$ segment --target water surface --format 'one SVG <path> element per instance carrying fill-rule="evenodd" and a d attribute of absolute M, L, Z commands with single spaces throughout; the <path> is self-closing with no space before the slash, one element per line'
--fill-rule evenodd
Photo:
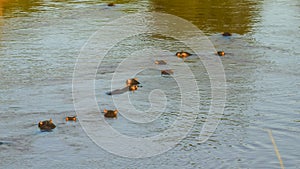
<path fill-rule="evenodd" d="M 271 130 L 286 168 L 299 168 L 300 164 L 299 156 L 300 98 L 299 46 L 300 4 L 297 0 L 266 1 L 260 2 L 248 0 L 238 2 L 234 0 L 226 1 L 202 1 L 192 0 L 187 2 L 179 0 L 170 2 L 165 0 L 134 1 L 126 0 L 116 1 L 117 5 L 111 9 L 106 6 L 107 1 L 71 1 L 7 0 L 7 2 L 1 1 L 0 36 L 0 139 L 1 162 L 0 168 L 67 168 L 204 168 L 281 168 L 267 131 Z M 78 123 L 66 123 L 63 117 L 75 114 L 72 97 L 72 77 L 75 64 L 81 48 L 92 34 L 105 24 L 127 14 L 149 11 L 164 12 L 184 18 L 197 26 L 212 42 L 217 50 L 224 50 L 229 54 L 221 58 L 225 70 L 227 85 L 227 96 L 224 114 L 217 129 L 211 138 L 206 143 L 199 143 L 198 137 L 208 112 L 211 99 L 209 78 L 201 60 L 197 59 L 187 62 L 196 76 L 201 97 L 198 117 L 190 133 L 170 151 L 157 156 L 141 159 L 133 159 L 117 156 L 105 151 L 92 142 Z M 178 104 L 181 98 L 176 83 L 172 78 L 162 78 L 157 70 L 146 70 L 136 75 L 147 85 L 130 95 L 133 105 L 140 110 L 149 108 L 148 95 L 152 90 L 159 88 L 165 92 L 169 100 L 165 112 L 155 121 L 148 124 L 139 124 L 133 123 L 121 116 L 114 120 L 106 120 L 109 124 L 122 133 L 133 136 L 153 136 L 168 128 L 178 115 Z M 99 67 L 95 81 L 97 101 L 101 109 L 105 107 L 114 108 L 113 101 L 104 93 L 110 89 L 110 80 L 116 67 L 126 55 L 131 53 L 134 48 L 144 49 L 151 45 L 157 45 L 175 53 L 177 50 L 188 49 L 176 40 L 155 35 L 143 35 L 127 39 L 113 48 Z M 52 133 L 41 133 L 37 127 L 38 121 L 53 118 L 57 127 Z M 221 37 L 220 32 L 229 31 L 234 34 L 230 37 Z M 173 57 L 168 52 L 162 56 Z M 120 80 L 122 86 L 126 81 Z M 213 53 L 210 57 L 217 57 Z M 110 39 L 114 38 L 113 32 Z"/>

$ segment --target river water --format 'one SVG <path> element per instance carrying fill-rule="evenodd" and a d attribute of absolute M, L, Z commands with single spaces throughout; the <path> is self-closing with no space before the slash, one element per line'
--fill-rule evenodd
<path fill-rule="evenodd" d="M 193 0 L 187 2 L 178 0 L 171 2 L 164 0 L 118 0 L 115 7 L 107 7 L 108 1 L 84 0 L 79 1 L 65 0 L 50 1 L 46 0 L 8 0 L 1 1 L 0 32 L 0 147 L 0 168 L 151 168 L 281 168 L 300 168 L 300 91 L 300 49 L 300 3 L 296 0 L 268 0 L 259 2 L 252 0 L 238 2 L 234 0 L 223 1 Z M 171 14 L 182 18 L 197 26 L 211 42 L 217 50 L 223 50 L 228 54 L 220 58 L 226 75 L 226 98 L 224 111 L 219 124 L 211 137 L 205 142 L 199 142 L 198 138 L 208 113 L 212 97 L 211 95 L 209 77 L 201 61 L 195 57 L 186 60 L 196 78 L 200 100 L 200 110 L 193 112 L 197 117 L 189 133 L 169 151 L 146 158 L 129 158 L 109 152 L 99 146 L 87 135 L 80 122 L 65 122 L 64 117 L 76 114 L 73 103 L 72 84 L 74 69 L 82 48 L 94 33 L 108 23 L 123 16 L 142 12 L 158 12 Z M 137 75 L 143 86 L 134 93 L 129 93 L 132 105 L 143 112 L 150 107 L 148 96 L 152 90 L 161 89 L 166 93 L 167 104 L 159 118 L 149 123 L 133 123 L 120 113 L 118 119 L 106 119 L 107 123 L 121 133 L 135 137 L 156 135 L 170 127 L 179 115 L 180 88 L 172 77 L 161 77 L 158 71 L 150 69 L 139 72 Z M 127 38 L 113 48 L 99 65 L 95 78 L 96 101 L 100 109 L 117 107 L 111 98 L 104 93 L 110 89 L 111 80 L 118 65 L 127 55 L 134 54 L 142 58 L 149 54 L 149 46 L 158 46 L 168 51 L 162 52 L 160 58 L 181 61 L 171 54 L 181 50 L 190 50 L 180 43 L 175 43 L 173 39 L 145 34 L 144 35 Z M 38 121 L 52 118 L 57 127 L 53 132 L 40 132 L 37 126 Z M 106 42 L 113 41 L 122 28 L 114 27 Z M 234 33 L 231 37 L 220 36 L 225 30 Z M 119 88 L 125 84 L 124 79 L 117 79 L 120 84 Z M 98 119 L 89 119 L 91 123 L 97 123 Z M 97 116 L 103 116 L 98 112 L 92 112 Z M 282 162 L 278 159 L 278 149 Z M 213 54 L 209 57 L 219 57 Z M 141 51 L 133 49 L 146 49 Z M 154 96 L 160 96 L 159 92 Z"/>

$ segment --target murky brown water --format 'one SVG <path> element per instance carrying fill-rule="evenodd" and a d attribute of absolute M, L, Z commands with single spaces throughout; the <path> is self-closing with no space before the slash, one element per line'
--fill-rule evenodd
<path fill-rule="evenodd" d="M 177 0 L 171 2 L 164 0 L 135 1 L 125 0 L 116 1 L 116 6 L 110 9 L 106 5 L 107 1 L 69 1 L 8 0 L 0 2 L 0 70 L 0 142 L 0 168 L 84 168 L 231 168 L 281 168 L 268 132 L 272 131 L 285 168 L 299 168 L 300 164 L 299 156 L 300 96 L 299 47 L 300 3 L 296 0 L 266 1 L 260 2 L 248 0 L 238 2 L 233 0 L 227 1 L 192 0 L 188 2 Z M 211 41 L 217 50 L 224 50 L 229 54 L 221 58 L 225 70 L 227 85 L 227 96 L 224 115 L 213 136 L 206 143 L 199 143 L 198 138 L 209 109 L 211 98 L 209 78 L 199 60 L 195 59 L 187 62 L 196 76 L 201 97 L 198 118 L 188 136 L 168 152 L 150 158 L 132 159 L 113 155 L 94 144 L 81 128 L 80 123 L 65 123 L 63 119 L 67 115 L 75 114 L 72 97 L 72 79 L 74 67 L 81 48 L 93 33 L 106 23 L 128 14 L 148 11 L 164 12 L 184 18 L 197 26 Z M 157 121 L 147 124 L 132 123 L 121 116 L 115 120 L 108 120 L 109 124 L 122 133 L 133 136 L 151 136 L 159 133 L 169 127 L 178 115 L 179 92 L 177 92 L 176 83 L 172 78 L 160 78 L 155 70 L 147 70 L 137 75 L 146 85 L 130 96 L 133 105 L 140 109 L 149 107 L 148 93 L 160 85 L 171 100 L 166 107 L 167 113 L 162 115 Z M 121 62 L 123 55 L 130 52 L 123 44 L 137 45 L 140 50 L 154 44 L 169 49 L 172 53 L 185 47 L 178 43 L 173 44 L 173 40 L 152 36 L 141 36 L 127 39 L 110 51 L 114 58 L 106 57 L 100 66 L 95 80 L 97 100 L 100 107 L 114 107 L 113 103 L 105 93 L 109 88 L 115 64 Z M 37 122 L 51 117 L 58 126 L 52 133 L 40 133 L 37 127 Z M 233 37 L 223 37 L 219 34 L 225 31 L 233 32 Z M 114 40 L 114 32 L 110 37 Z M 152 80 L 158 83 L 151 84 Z"/>

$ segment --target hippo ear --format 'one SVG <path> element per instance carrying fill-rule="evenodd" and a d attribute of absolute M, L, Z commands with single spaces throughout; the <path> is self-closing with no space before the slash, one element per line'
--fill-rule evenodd
<path fill-rule="evenodd" d="M 105 113 L 107 113 L 107 110 L 105 109 L 102 111 Z"/>
<path fill-rule="evenodd" d="M 138 81 L 138 78 L 134 78 L 134 80 Z"/>
<path fill-rule="evenodd" d="M 118 113 L 118 110 L 116 108 L 115 112 Z"/>
<path fill-rule="evenodd" d="M 52 119 L 51 117 L 49 121 L 52 123 Z"/>
<path fill-rule="evenodd" d="M 39 125 L 43 125 L 43 122 L 41 121 L 40 120 Z"/>

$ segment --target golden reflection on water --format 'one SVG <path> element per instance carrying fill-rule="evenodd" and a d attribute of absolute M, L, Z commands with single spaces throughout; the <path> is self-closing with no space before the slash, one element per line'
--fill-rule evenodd
<path fill-rule="evenodd" d="M 7 0 L 0 0 L 0 16 L 3 16 L 3 13 L 4 5 Z"/>
<path fill-rule="evenodd" d="M 212 34 L 222 32 L 230 32 L 234 33 L 243 34 L 250 32 L 254 23 L 257 21 L 258 15 L 260 9 L 261 3 L 254 0 L 225 0 L 227 1 L 219 0 L 173 0 L 149 0 L 149 2 L 140 2 L 143 3 L 149 3 L 148 7 L 150 11 L 164 12 L 178 16 L 188 20 L 197 26 L 202 30 L 207 33 L 211 33 Z M 37 7 L 36 9 L 35 6 L 41 6 L 44 2 L 40 0 L 0 0 L 0 16 L 5 15 L 13 17 L 18 16 L 20 12 L 32 12 L 37 11 Z M 94 5 L 108 2 L 115 2 L 116 4 L 137 3 L 137 0 L 116 0 L 114 1 L 104 1 L 100 2 L 98 1 L 92 2 L 96 4 Z M 74 3 L 74 1 L 63 0 L 59 0 L 59 2 Z"/>
<path fill-rule="evenodd" d="M 0 0 L 0 16 L 10 17 L 14 17 L 18 16 L 23 15 L 27 12 L 34 12 L 38 10 L 34 7 L 40 6 L 42 4 L 41 0 Z"/>
<path fill-rule="evenodd" d="M 251 31 L 252 26 L 255 21 L 255 18 L 257 18 L 259 7 L 257 2 L 250 0 L 238 1 L 240 0 L 225 0 L 227 1 L 219 0 L 180 0 L 151 0 L 152 6 L 154 11 L 160 12 L 164 12 L 175 15 L 181 17 L 190 21 L 197 26 L 202 30 L 209 33 L 226 32 L 226 31 L 240 34 L 244 34 Z"/>

